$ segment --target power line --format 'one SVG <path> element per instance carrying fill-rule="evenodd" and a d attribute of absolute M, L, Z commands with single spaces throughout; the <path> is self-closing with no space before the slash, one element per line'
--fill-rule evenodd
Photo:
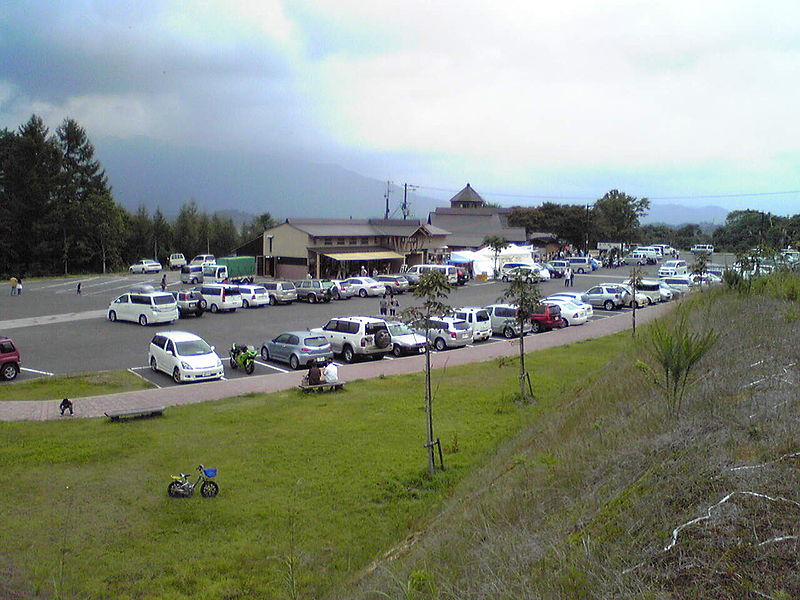
<path fill-rule="evenodd" d="M 783 195 L 800 194 L 800 190 L 791 190 L 787 191 L 765 192 L 736 193 L 732 194 L 706 194 L 679 196 L 646 196 L 651 200 L 674 200 L 707 199 L 735 198 L 752 197 L 776 196 Z M 519 198 L 545 200 L 564 200 L 585 201 L 596 200 L 599 198 L 592 196 L 573 196 L 551 195 L 525 194 L 515 194 L 484 191 L 480 193 L 485 196 Z M 451 193 L 456 193 L 460 190 L 418 185 L 418 189 Z"/>

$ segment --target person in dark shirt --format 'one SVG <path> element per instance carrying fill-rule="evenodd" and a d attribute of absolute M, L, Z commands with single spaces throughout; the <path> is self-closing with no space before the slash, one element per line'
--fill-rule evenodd
<path fill-rule="evenodd" d="M 61 416 L 63 416 L 68 409 L 70 415 L 73 416 L 73 404 L 68 398 L 64 398 L 59 405 Z"/>
<path fill-rule="evenodd" d="M 309 361 L 308 380 L 308 385 L 319 385 L 321 382 L 321 371 L 316 361 Z"/>

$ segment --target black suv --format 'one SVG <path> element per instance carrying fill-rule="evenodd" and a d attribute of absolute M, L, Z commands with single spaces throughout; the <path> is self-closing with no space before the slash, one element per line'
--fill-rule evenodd
<path fill-rule="evenodd" d="M 333 288 L 334 284 L 329 280 L 309 279 L 299 280 L 293 282 L 296 288 L 298 300 L 304 300 L 310 303 L 323 302 L 330 302 L 333 297 Z"/>

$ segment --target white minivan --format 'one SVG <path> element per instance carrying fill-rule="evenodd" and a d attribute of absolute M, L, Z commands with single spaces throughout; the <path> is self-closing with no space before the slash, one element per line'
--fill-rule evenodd
<path fill-rule="evenodd" d="M 688 267 L 686 261 L 678 259 L 680 260 L 668 260 L 659 268 L 658 273 L 659 278 L 675 276 L 680 275 L 684 275 L 688 273 Z"/>
<path fill-rule="evenodd" d="M 483 341 L 489 339 L 492 334 L 492 327 L 490 315 L 487 310 L 481 307 L 465 307 L 454 310 L 454 316 L 467 322 L 473 331 L 473 341 Z"/>
<path fill-rule="evenodd" d="M 242 307 L 242 296 L 237 286 L 222 284 L 211 283 L 202 285 L 199 290 L 207 304 L 208 308 L 212 313 L 216 313 L 220 311 L 226 311 L 235 312 L 236 309 Z"/>
<path fill-rule="evenodd" d="M 458 270 L 455 266 L 447 265 L 425 264 L 410 266 L 406 272 L 420 276 L 427 272 L 438 271 L 444 275 L 448 283 L 455 286 L 458 282 Z"/>
<path fill-rule="evenodd" d="M 110 303 L 107 315 L 109 321 L 123 320 L 137 322 L 143 326 L 153 323 L 171 323 L 179 318 L 177 302 L 172 294 L 163 292 L 131 292 L 123 294 Z"/>
<path fill-rule="evenodd" d="M 226 265 L 206 264 L 202 266 L 203 282 L 220 283 L 224 281 L 228 278 L 228 270 Z"/>

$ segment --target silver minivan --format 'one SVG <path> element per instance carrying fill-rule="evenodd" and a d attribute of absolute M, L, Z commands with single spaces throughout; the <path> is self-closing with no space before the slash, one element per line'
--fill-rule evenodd
<path fill-rule="evenodd" d="M 199 265 L 186 265 L 181 268 L 181 274 L 180 278 L 182 283 L 195 285 L 195 284 L 204 282 L 203 275 L 203 267 Z"/>
<path fill-rule="evenodd" d="M 269 304 L 273 305 L 293 302 L 297 300 L 297 291 L 295 285 L 289 281 L 271 281 L 263 284 L 263 286 L 267 291 L 269 298 Z"/>
<path fill-rule="evenodd" d="M 519 336 L 519 324 L 517 320 L 517 307 L 509 304 L 493 304 L 484 308 L 489 314 L 493 334 L 502 336 L 508 339 Z M 523 332 L 528 333 L 533 329 L 530 321 L 526 320 L 523 326 Z"/>

